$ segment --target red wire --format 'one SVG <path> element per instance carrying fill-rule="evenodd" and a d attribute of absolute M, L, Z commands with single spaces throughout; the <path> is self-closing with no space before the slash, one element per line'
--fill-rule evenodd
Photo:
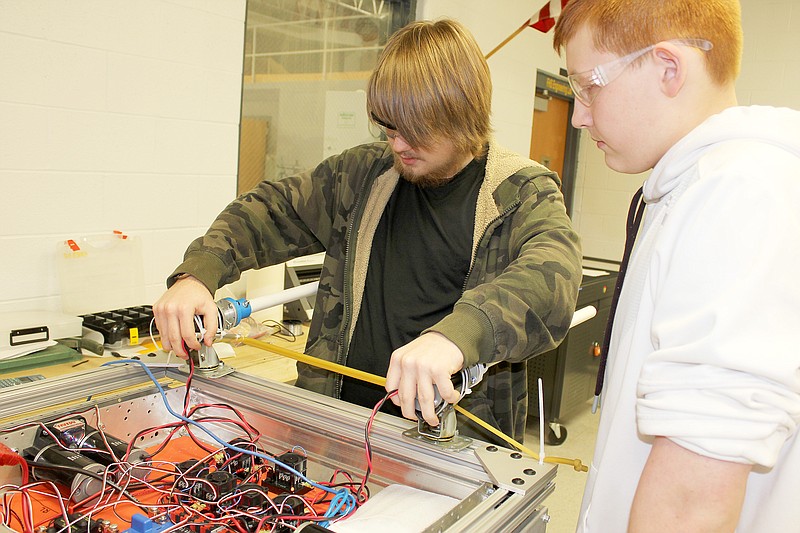
<path fill-rule="evenodd" d="M 8 466 L 19 465 L 22 471 L 22 481 L 21 485 L 27 485 L 29 480 L 29 471 L 27 463 L 24 458 L 10 449 L 9 447 L 2 443 L 0 443 L 0 466 Z"/>
<path fill-rule="evenodd" d="M 26 490 L 22 488 L 23 500 L 23 507 L 22 511 L 23 515 L 23 528 L 26 533 L 33 533 L 34 529 L 33 518 L 33 507 L 32 502 L 30 496 Z"/>
<path fill-rule="evenodd" d="M 189 361 L 190 372 L 186 383 L 187 393 L 184 397 L 183 413 L 188 418 L 195 419 L 199 422 L 231 424 L 245 433 L 243 441 L 237 445 L 248 449 L 252 446 L 258 449 L 257 444 L 262 435 L 260 431 L 252 426 L 238 409 L 228 404 L 208 404 L 190 405 L 188 392 L 194 373 L 194 363 Z M 360 486 L 347 472 L 342 471 L 352 489 L 358 488 L 357 495 L 362 495 L 363 499 L 361 503 L 366 500 L 366 483 L 372 468 L 372 454 L 369 438 L 374 419 L 384 402 L 397 392 L 390 393 L 375 406 L 366 428 L 367 473 Z M 172 498 L 161 496 L 158 501 L 165 503 L 169 500 L 175 507 L 166 516 L 175 516 L 174 512 L 180 512 L 184 518 L 181 522 L 188 523 L 199 518 L 203 522 L 219 522 L 220 519 L 188 507 L 173 494 Z M 181 428 L 185 428 L 191 438 L 195 438 L 191 427 L 183 422 L 176 422 L 150 428 L 139 433 L 129 443 L 125 458 L 129 455 L 137 440 L 158 431 L 168 431 L 166 442 L 170 441 Z M 23 479 L 22 486 L 28 483 L 29 476 L 28 465 L 23 458 L 0 443 L 0 465 L 21 465 Z M 34 516 L 24 513 L 23 517 L 16 517 L 24 531 L 33 533 L 37 524 Z M 229 418 L 215 413 L 202 417 L 202 411 L 209 408 L 223 409 L 232 413 Z M 289 515 L 276 517 L 290 520 L 314 519 L 318 517 L 306 513 L 302 515 Z M 231 516 L 232 523 L 228 526 L 238 531 L 244 526 L 238 522 L 236 517 Z M 98 429 L 104 444 L 108 443 L 98 416 Z M 314 512 L 313 506 L 305 499 L 308 511 Z M 24 501 L 23 511 L 31 506 L 29 501 Z M 88 502 L 77 502 L 75 508 Z M 182 520 L 173 520 L 177 523 Z"/>
<path fill-rule="evenodd" d="M 367 467 L 361 483 L 356 493 L 356 500 L 359 506 L 366 501 L 366 496 L 362 496 L 369 476 L 372 470 L 372 451 L 369 437 L 375 417 L 385 402 L 398 394 L 397 389 L 389 392 L 375 405 L 367 422 L 365 428 L 365 447 Z"/>

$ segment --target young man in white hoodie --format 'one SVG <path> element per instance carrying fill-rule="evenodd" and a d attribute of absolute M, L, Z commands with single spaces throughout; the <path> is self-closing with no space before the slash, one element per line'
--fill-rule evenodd
<path fill-rule="evenodd" d="M 565 50 L 570 82 L 576 97 L 572 125 L 587 129 L 612 170 L 634 174 L 653 169 L 643 186 L 644 215 L 630 255 L 614 319 L 604 383 L 599 434 L 577 528 L 581 532 L 698 531 L 777 532 L 800 531 L 800 444 L 797 436 L 800 419 L 800 351 L 795 333 L 800 319 L 800 111 L 764 107 L 737 107 L 734 83 L 739 71 L 742 38 L 739 2 L 731 0 L 572 0 L 564 9 L 554 32 L 555 50 Z"/>

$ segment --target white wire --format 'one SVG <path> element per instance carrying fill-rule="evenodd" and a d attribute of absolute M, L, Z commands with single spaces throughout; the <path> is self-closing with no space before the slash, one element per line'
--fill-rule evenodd
<path fill-rule="evenodd" d="M 543 383 L 541 377 L 537 379 L 538 388 L 539 406 L 540 433 L 539 438 L 540 443 L 539 460 L 539 464 L 543 464 L 545 456 L 544 439 L 545 434 L 544 425 L 543 388 Z"/>
<path fill-rule="evenodd" d="M 160 351 L 163 351 L 163 349 L 158 343 L 155 338 L 153 331 L 153 326 L 155 321 L 155 317 L 152 317 L 150 323 L 149 328 L 149 332 L 150 338 L 155 347 Z"/>

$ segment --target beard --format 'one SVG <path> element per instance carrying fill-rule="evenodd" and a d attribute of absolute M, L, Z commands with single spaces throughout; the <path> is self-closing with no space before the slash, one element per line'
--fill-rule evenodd
<path fill-rule="evenodd" d="M 407 169 L 402 162 L 399 156 L 395 152 L 394 157 L 394 168 L 400 175 L 404 179 L 410 183 L 422 188 L 435 188 L 443 185 L 449 182 L 460 171 L 472 160 L 469 160 L 465 163 L 463 154 L 455 155 L 437 167 L 424 174 L 417 174 Z"/>

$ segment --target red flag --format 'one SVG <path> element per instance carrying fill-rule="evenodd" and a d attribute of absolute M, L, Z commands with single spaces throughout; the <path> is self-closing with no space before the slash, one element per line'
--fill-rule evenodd
<path fill-rule="evenodd" d="M 567 4 L 569 0 L 551 0 L 546 4 L 536 13 L 531 17 L 528 23 L 529 26 L 538 30 L 546 34 L 555 24 L 557 18 L 560 14 L 563 7 Z"/>
<path fill-rule="evenodd" d="M 567 4 L 569 0 L 551 0 L 545 5 L 527 21 L 523 24 L 508 37 L 485 56 L 488 59 L 526 28 L 532 27 L 546 34 L 555 24 L 558 17 L 561 13 L 562 8 Z"/>

